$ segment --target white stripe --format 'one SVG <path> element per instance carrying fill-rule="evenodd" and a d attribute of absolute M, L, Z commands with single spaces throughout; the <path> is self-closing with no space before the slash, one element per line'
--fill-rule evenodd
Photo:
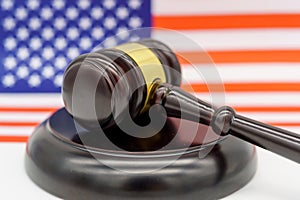
<path fill-rule="evenodd" d="M 0 122 L 40 122 L 44 120 L 49 117 L 51 113 L 49 112 L 42 113 L 32 112 L 0 112 Z"/>
<path fill-rule="evenodd" d="M 226 93 L 228 94 L 220 93 L 215 93 L 211 94 L 207 93 L 195 93 L 195 95 L 199 98 L 208 102 L 222 102 L 226 104 L 226 105 L 235 106 L 260 106 L 264 107 L 271 106 L 300 106 L 300 92 L 278 92 L 274 93 L 262 92 L 263 93 L 255 92 L 239 92 L 237 93 Z M 221 100 L 225 98 L 225 102 Z M 222 105 L 217 104 L 217 105 L 222 106 Z"/>
<path fill-rule="evenodd" d="M 286 49 L 300 49 L 300 31 L 299 27 L 294 29 L 236 29 L 209 30 L 177 31 L 172 30 L 154 29 L 152 34 L 153 38 L 157 39 L 163 42 L 168 45 L 172 50 L 177 51 L 193 51 L 216 50 L 241 50 Z"/>
<path fill-rule="evenodd" d="M 206 65 L 202 64 L 188 65 L 184 65 L 182 68 L 182 73 L 184 82 L 193 83 L 232 83 L 236 82 L 240 83 L 261 82 L 300 82 L 300 63 L 266 63 L 268 64 L 258 63 L 244 64 L 238 63 L 240 64 L 212 64 Z"/>
<path fill-rule="evenodd" d="M 300 0 L 253 0 L 249 1 L 229 0 L 214 0 L 210 1 L 204 0 L 186 0 L 182 1 L 166 0 L 154 0 L 153 2 L 152 11 L 154 15 L 198 15 L 196 14 L 204 15 L 208 15 L 212 14 L 216 15 L 227 14 L 239 14 L 274 13 L 299 13 L 300 9 Z"/>
<path fill-rule="evenodd" d="M 239 114 L 243 115 L 246 117 L 247 117 L 260 121 L 272 123 L 273 122 L 285 122 L 300 123 L 300 112 L 274 112 L 270 113 L 260 112 L 239 112 Z"/>
<path fill-rule="evenodd" d="M 0 135 L 4 135 L 8 136 L 6 135 L 21 136 L 28 136 L 32 134 L 35 128 L 36 127 L 8 127 L 0 126 Z"/>
<path fill-rule="evenodd" d="M 50 93 L 44 94 L 40 94 L 36 93 L 38 94 L 0 94 L 0 106 L 3 107 L 7 106 L 8 107 L 17 107 L 15 108 L 22 107 L 59 107 L 63 106 L 63 102 L 61 96 L 62 95 L 58 93 L 48 94 Z"/>
<path fill-rule="evenodd" d="M 287 126 L 283 127 L 277 126 L 279 127 L 287 130 L 295 133 L 300 134 L 300 126 L 298 127 L 299 126 L 295 127 Z"/>

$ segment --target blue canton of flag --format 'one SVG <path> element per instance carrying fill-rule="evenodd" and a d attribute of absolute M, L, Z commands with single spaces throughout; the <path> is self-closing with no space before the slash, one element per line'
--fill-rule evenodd
<path fill-rule="evenodd" d="M 89 52 L 101 43 L 105 46 L 111 46 L 131 40 L 137 39 L 150 36 L 150 31 L 138 32 L 128 32 L 128 30 L 150 26 L 150 0 L 106 0 L 102 1 L 96 0 L 53 0 L 49 1 L 37 0 L 0 0 L 0 92 L 60 92 L 64 69 L 72 59 L 81 54 Z M 117 34 L 117 37 L 109 37 Z"/>

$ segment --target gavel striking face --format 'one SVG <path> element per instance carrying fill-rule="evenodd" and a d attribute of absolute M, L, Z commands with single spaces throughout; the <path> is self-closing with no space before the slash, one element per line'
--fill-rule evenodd
<path fill-rule="evenodd" d="M 68 67 L 65 72 L 63 84 L 63 99 L 67 110 L 79 124 L 88 129 L 96 129 L 99 125 L 103 128 L 108 128 L 116 125 L 116 122 L 124 120 L 120 111 L 114 113 L 120 99 L 124 98 L 128 103 L 128 107 L 130 115 L 133 119 L 139 117 L 142 113 L 147 112 L 151 106 L 157 104 L 163 106 L 166 112 L 167 116 L 181 118 L 198 122 L 211 127 L 217 134 L 226 135 L 230 134 L 286 157 L 300 163 L 300 135 L 250 119 L 236 114 L 232 108 L 225 106 L 217 109 L 213 106 L 195 97 L 179 88 L 181 80 L 180 73 L 180 65 L 174 53 L 164 44 L 155 40 L 149 39 L 137 42 L 124 44 L 113 48 L 100 50 L 90 54 L 80 56 L 73 61 Z M 118 88 L 118 94 L 114 95 L 115 88 Z"/>

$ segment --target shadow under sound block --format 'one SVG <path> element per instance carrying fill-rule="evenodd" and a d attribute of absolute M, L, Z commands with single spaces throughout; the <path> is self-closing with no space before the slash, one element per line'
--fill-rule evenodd
<path fill-rule="evenodd" d="M 196 137 L 189 135 L 194 123 L 173 118 L 168 118 L 164 128 L 151 138 L 137 139 L 124 133 L 118 129 L 105 130 L 105 134 L 98 134 L 97 131 L 89 132 L 77 127 L 72 118 L 63 107 L 55 113 L 48 119 L 38 126 L 28 141 L 25 162 L 26 171 L 30 178 L 39 186 L 50 193 L 64 199 L 106 199 L 110 200 L 121 199 L 161 199 L 165 200 L 188 199 L 218 199 L 226 196 L 236 191 L 248 183 L 255 174 L 257 162 L 256 150 L 254 146 L 239 139 L 229 136 L 215 142 L 214 134 L 204 136 L 203 132 L 210 132 L 207 127 L 200 125 Z M 179 130 L 179 124 L 184 127 Z M 203 144 L 204 139 L 207 143 Z"/>

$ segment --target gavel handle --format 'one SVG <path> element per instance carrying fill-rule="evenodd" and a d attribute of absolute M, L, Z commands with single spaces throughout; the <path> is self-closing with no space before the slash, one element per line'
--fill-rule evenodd
<path fill-rule="evenodd" d="M 283 129 L 266 124 L 238 115 L 234 115 L 230 125 L 230 129 L 228 133 L 251 143 L 278 154 L 294 161 L 300 164 L 300 135 Z M 235 112 L 231 109 L 227 108 L 231 112 Z"/>
<path fill-rule="evenodd" d="M 162 105 L 166 110 L 168 116 L 173 117 L 181 118 L 201 123 L 212 127 L 216 134 L 226 135 L 230 134 L 251 143 L 278 154 L 294 161 L 300 164 L 300 134 L 298 134 L 282 129 L 248 118 L 236 114 L 234 110 L 230 107 L 225 106 L 218 109 L 216 109 L 210 104 L 199 99 L 177 87 L 166 84 L 161 84 L 156 90 L 153 103 Z"/>

